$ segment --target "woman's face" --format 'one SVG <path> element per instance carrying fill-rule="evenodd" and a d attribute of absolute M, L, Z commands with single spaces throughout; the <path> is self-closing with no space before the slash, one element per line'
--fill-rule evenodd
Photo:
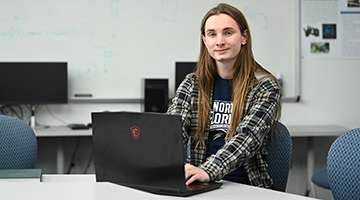
<path fill-rule="evenodd" d="M 240 51 L 242 45 L 245 45 L 247 41 L 247 30 L 242 34 L 238 25 L 233 18 L 226 14 L 220 14 L 209 17 L 205 23 L 205 35 L 202 35 L 202 39 L 210 55 L 215 59 L 216 63 L 229 64 L 233 66 Z"/>

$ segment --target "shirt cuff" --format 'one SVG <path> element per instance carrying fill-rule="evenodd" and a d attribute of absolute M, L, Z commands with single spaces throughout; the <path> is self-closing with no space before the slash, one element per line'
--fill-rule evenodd
<path fill-rule="evenodd" d="M 210 181 L 217 181 L 221 180 L 221 179 L 226 172 L 225 168 L 224 167 L 222 171 L 221 169 L 222 169 L 221 165 L 218 164 L 213 161 L 208 161 L 199 166 L 199 168 L 204 170 L 209 176 L 210 177 Z"/>

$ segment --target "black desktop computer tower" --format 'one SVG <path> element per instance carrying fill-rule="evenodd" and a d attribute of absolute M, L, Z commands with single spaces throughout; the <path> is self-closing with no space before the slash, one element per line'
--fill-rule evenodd
<path fill-rule="evenodd" d="M 167 110 L 169 105 L 168 84 L 168 79 L 143 79 L 143 96 L 144 100 L 143 105 L 143 109 L 141 109 L 145 112 L 154 112 L 165 113 Z"/>
<path fill-rule="evenodd" d="M 176 67 L 175 72 L 175 91 L 186 76 L 188 74 L 195 71 L 196 69 L 197 62 L 176 62 L 175 67 Z"/>

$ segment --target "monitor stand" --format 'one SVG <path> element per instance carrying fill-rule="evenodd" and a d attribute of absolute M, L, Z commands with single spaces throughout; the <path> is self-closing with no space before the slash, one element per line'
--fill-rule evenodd
<path fill-rule="evenodd" d="M 30 126 L 33 128 L 35 128 L 36 125 L 35 112 L 36 109 L 34 105 L 31 105 L 31 113 L 30 122 Z"/>
<path fill-rule="evenodd" d="M 42 126 L 36 125 L 36 119 L 35 115 L 36 107 L 35 105 L 30 105 L 31 110 L 29 111 L 31 111 L 30 124 L 31 128 L 35 130 L 36 129 L 44 129 L 49 127 L 47 126 Z"/>

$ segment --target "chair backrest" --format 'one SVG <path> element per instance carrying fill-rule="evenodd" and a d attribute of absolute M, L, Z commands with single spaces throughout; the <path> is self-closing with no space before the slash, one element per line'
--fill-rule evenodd
<path fill-rule="evenodd" d="M 268 141 L 266 145 L 266 148 L 268 152 L 268 172 L 273 181 L 274 190 L 282 191 L 285 192 L 286 187 L 288 178 L 291 160 L 292 150 L 292 142 L 290 134 L 288 130 L 285 125 L 279 122 L 278 126 L 276 130 L 277 136 L 274 134 L 273 138 L 268 137 Z"/>
<path fill-rule="evenodd" d="M 27 169 L 34 168 L 37 156 L 37 139 L 35 134 L 31 127 L 23 121 L 17 118 L 4 115 L 0 115 L 0 169 Z"/>
<path fill-rule="evenodd" d="M 360 128 L 354 129 L 347 132 L 338 137 L 331 146 L 328 155 L 327 162 L 327 166 L 330 189 L 335 200 L 351 199 L 352 200 L 360 200 Z"/>

